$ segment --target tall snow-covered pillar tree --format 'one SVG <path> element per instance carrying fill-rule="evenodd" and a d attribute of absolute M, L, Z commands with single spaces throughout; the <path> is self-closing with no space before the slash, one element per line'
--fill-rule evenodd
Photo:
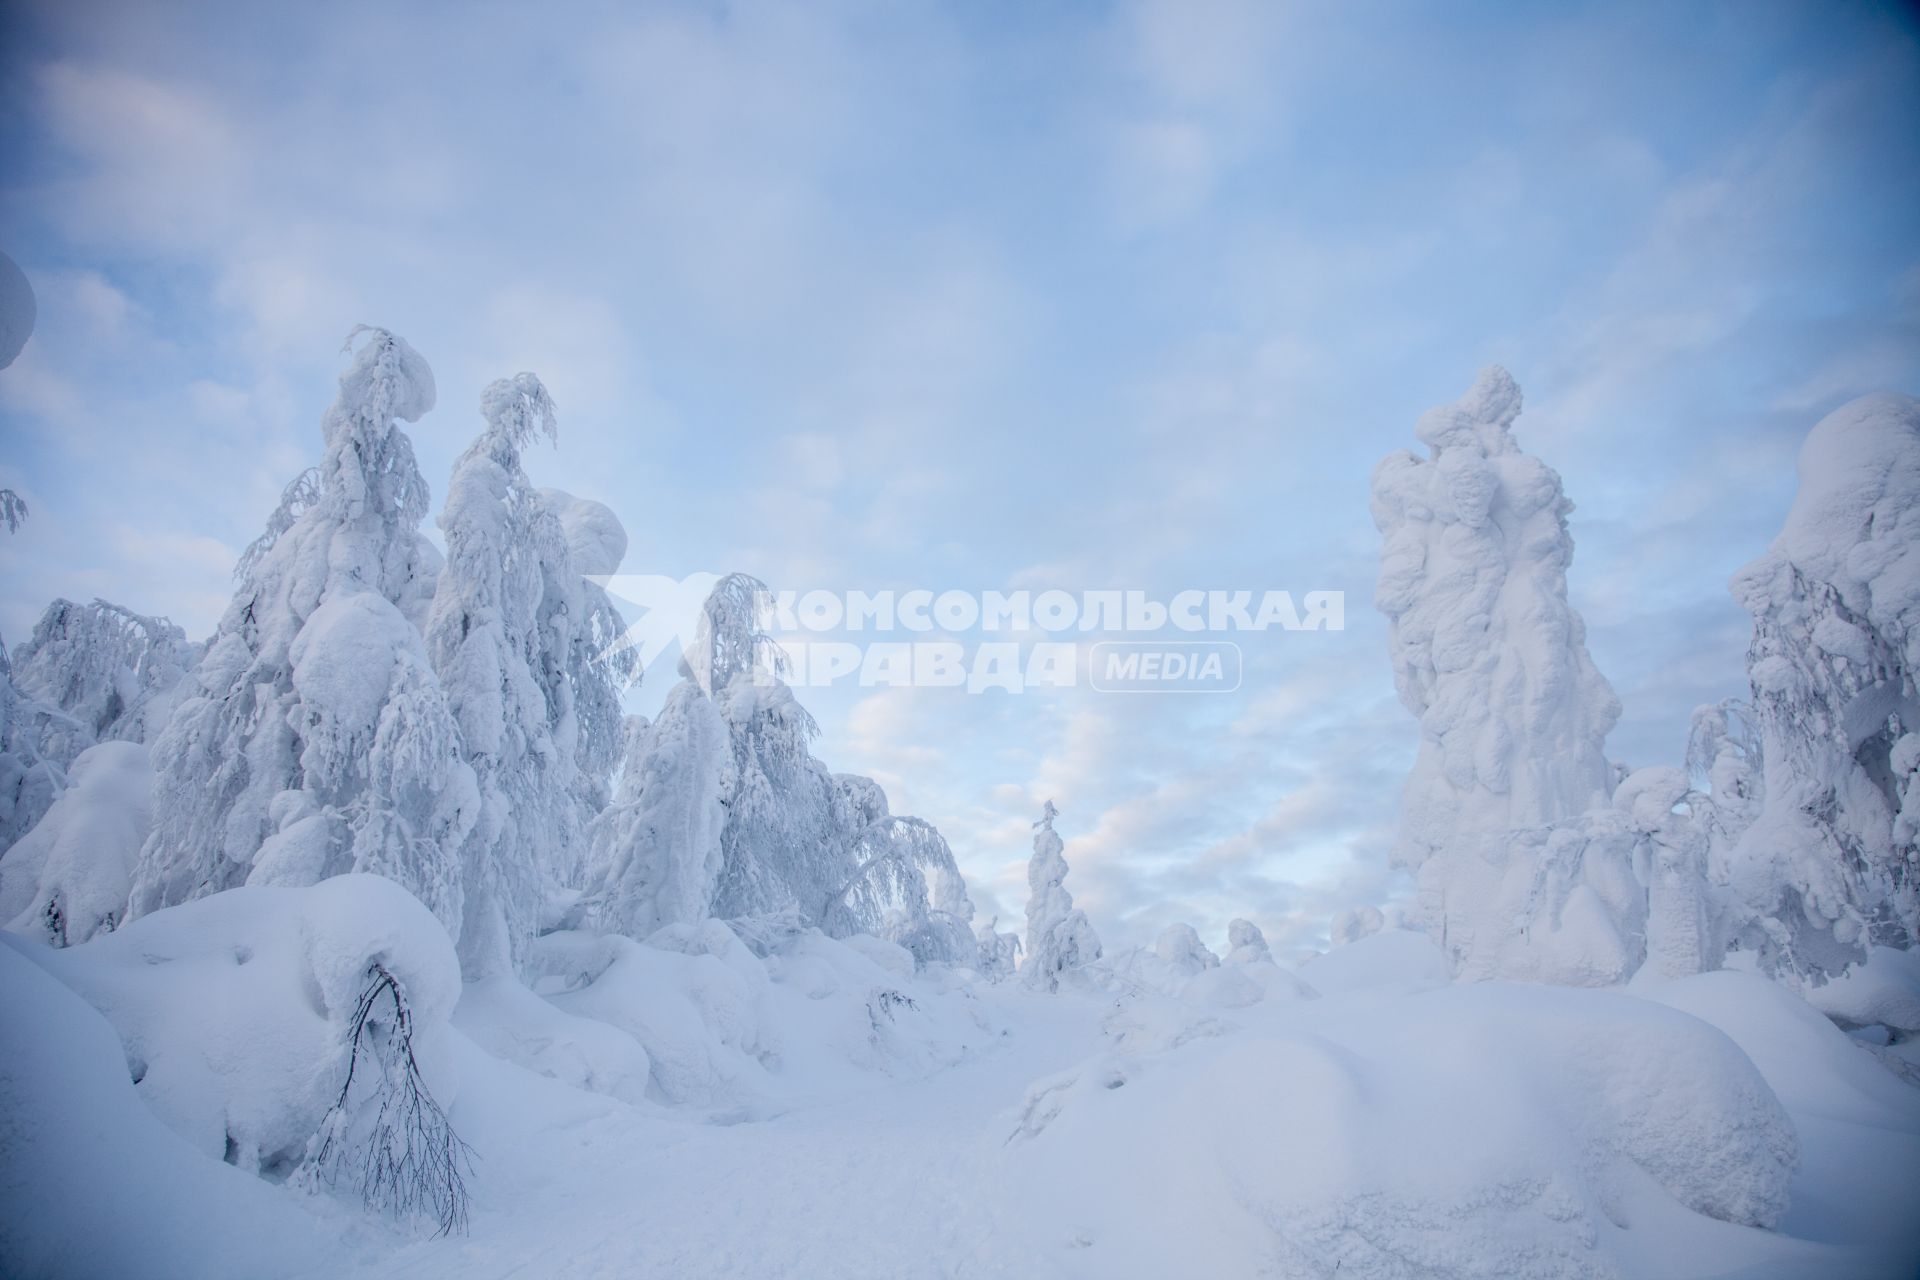
<path fill-rule="evenodd" d="M 1910 948 L 1920 937 L 1920 695 L 1920 400 L 1884 393 L 1855 400 L 1825 417 L 1809 434 L 1798 461 L 1799 490 L 1784 527 L 1767 552 L 1736 574 L 1732 592 L 1754 617 L 1748 667 L 1761 764 L 1761 808 L 1729 854 L 1726 874 L 1750 919 L 1741 939 L 1769 969 L 1821 981 L 1878 944 Z"/>
<path fill-rule="evenodd" d="M 428 491 L 400 421 L 417 421 L 434 403 L 433 377 L 424 359 L 397 335 L 372 328 L 356 350 L 323 423 L 326 452 L 322 465 L 290 485 L 265 534 L 242 559 L 238 589 L 193 679 L 152 748 L 157 768 L 153 826 L 136 872 L 130 910 L 136 915 L 244 883 L 307 884 L 350 870 L 382 873 L 409 888 L 453 931 L 462 919 L 462 893 L 456 852 L 473 821 L 478 800 L 471 769 L 462 761 L 460 738 L 419 634 L 400 605 L 419 599 L 435 560 L 416 528 L 428 507 Z"/>
<path fill-rule="evenodd" d="M 1430 455 L 1395 452 L 1373 472 L 1372 513 L 1385 541 L 1376 602 L 1389 619 L 1389 644 L 1399 696 L 1421 724 L 1420 752 L 1406 788 L 1395 861 L 1416 871 L 1419 898 L 1411 918 L 1435 935 L 1461 977 L 1531 977 L 1579 983 L 1618 981 L 1638 963 L 1638 932 L 1645 901 L 1630 871 L 1633 834 L 1618 820 L 1582 821 L 1585 812 L 1606 803 L 1614 780 L 1603 745 L 1620 705 L 1587 653 L 1583 620 L 1567 601 L 1566 572 L 1574 549 L 1565 518 L 1572 508 L 1553 469 L 1519 449 L 1511 431 L 1523 398 L 1506 371 L 1489 367 L 1460 401 L 1423 414 L 1416 431 Z"/>
<path fill-rule="evenodd" d="M 523 942 L 534 935 L 546 880 L 571 861 L 580 823 L 573 804 L 572 700 L 549 641 L 542 606 L 553 586 L 568 577 L 568 546 L 560 519 L 540 498 L 522 467 L 521 450 L 538 437 L 556 438 L 554 404 L 535 375 L 524 373 L 489 384 L 480 400 L 486 430 L 455 464 L 440 522 L 448 548 L 426 627 L 425 642 L 473 768 L 481 801 L 476 820 L 458 850 L 465 908 L 457 939 L 463 973 L 470 980 L 509 971 Z"/>
<path fill-rule="evenodd" d="M 1028 869 L 1030 895 L 1027 907 L 1027 938 L 1020 972 L 1027 987 L 1049 992 L 1057 990 L 1063 975 L 1101 957 L 1101 945 L 1083 910 L 1075 908 L 1063 882 L 1069 869 L 1063 856 L 1064 844 L 1052 825 L 1059 812 L 1051 800 L 1045 803 L 1042 817 L 1035 825 L 1034 851 Z"/>

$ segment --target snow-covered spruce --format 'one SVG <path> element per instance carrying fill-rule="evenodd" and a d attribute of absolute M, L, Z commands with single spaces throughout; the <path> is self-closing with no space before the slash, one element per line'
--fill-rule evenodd
<path fill-rule="evenodd" d="M 1076 909 L 1063 883 L 1068 870 L 1063 854 L 1064 844 L 1052 825 L 1059 811 L 1049 799 L 1038 822 L 1028 872 L 1030 894 L 1026 911 L 1027 919 L 1026 954 L 1019 970 L 1026 985 L 1038 991 L 1058 991 L 1063 976 L 1100 958 L 1101 944 L 1083 910 Z"/>
<path fill-rule="evenodd" d="M 429 497 L 400 421 L 415 421 L 434 404 L 433 377 L 424 360 L 399 337 L 378 329 L 365 332 L 323 423 L 326 451 L 314 488 L 289 494 L 299 513 L 271 523 L 280 533 L 258 549 L 189 686 L 153 746 L 157 772 L 153 825 L 135 879 L 130 909 L 136 915 L 244 883 L 306 885 L 353 869 L 387 874 L 417 895 L 451 929 L 462 921 L 462 885 L 456 854 L 480 807 L 472 771 L 461 758 L 459 734 L 416 628 L 400 605 L 417 601 L 434 562 L 417 530 Z"/>
<path fill-rule="evenodd" d="M 1920 936 L 1920 696 L 1920 400 L 1884 393 L 1855 400 L 1825 417 L 1810 433 L 1798 457 L 1799 490 L 1783 528 L 1768 550 L 1734 576 L 1733 593 L 1755 620 L 1748 669 L 1759 746 L 1762 806 L 1729 855 L 1725 874 L 1752 919 L 1740 939 L 1770 969 L 1822 980 L 1865 956 L 1870 945 L 1911 946 Z"/>
<path fill-rule="evenodd" d="M 1372 511 L 1384 542 L 1376 602 L 1389 619 L 1389 644 L 1400 698 L 1421 723 L 1420 754 L 1407 784 L 1396 861 L 1417 871 L 1415 920 L 1438 937 L 1458 974 L 1471 978 L 1507 976 L 1589 983 L 1619 982 L 1637 967 L 1643 895 L 1631 876 L 1632 837 L 1611 819 L 1590 825 L 1581 816 L 1608 799 L 1614 777 L 1602 748 L 1620 705 L 1586 651 L 1584 623 L 1568 603 L 1565 573 L 1574 550 L 1565 519 L 1572 508 L 1553 469 L 1519 449 L 1511 432 L 1522 394 L 1504 370 L 1490 367 L 1458 403 L 1427 412 L 1416 430 L 1431 454 L 1395 453 L 1374 471 Z"/>

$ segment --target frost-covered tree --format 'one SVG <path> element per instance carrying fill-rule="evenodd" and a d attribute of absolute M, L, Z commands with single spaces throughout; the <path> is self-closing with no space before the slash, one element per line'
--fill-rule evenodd
<path fill-rule="evenodd" d="M 1372 511 L 1385 543 L 1376 601 L 1387 618 L 1397 691 L 1422 728 L 1419 754 L 1406 788 L 1396 861 L 1416 871 L 1418 894 L 1413 920 L 1435 934 L 1458 974 L 1607 982 L 1623 979 L 1638 962 L 1638 915 L 1645 905 L 1630 872 L 1631 837 L 1625 830 L 1586 830 L 1582 815 L 1607 801 L 1614 778 L 1603 747 L 1620 705 L 1586 651 L 1584 623 L 1567 600 L 1566 573 L 1573 549 L 1566 518 L 1572 508 L 1553 469 L 1519 449 L 1510 429 L 1521 408 L 1521 392 L 1505 371 L 1490 367 L 1458 403 L 1427 412 L 1417 427 L 1430 455 L 1391 454 L 1374 471 Z"/>
<path fill-rule="evenodd" d="M 28 504 L 13 489 L 0 489 L 0 524 L 4 524 L 10 533 L 16 532 L 29 514 Z"/>
<path fill-rule="evenodd" d="M 1049 799 L 1038 822 L 1028 873 L 1030 895 L 1027 907 L 1026 955 L 1020 971 L 1027 986 L 1049 992 L 1057 990 L 1063 975 L 1101 958 L 1101 944 L 1082 910 L 1075 908 L 1063 882 L 1068 870 L 1063 854 L 1064 844 L 1052 825 L 1059 812 Z"/>
<path fill-rule="evenodd" d="M 1920 749 L 1920 471 L 1920 400 L 1885 393 L 1852 401 L 1817 423 L 1799 453 L 1799 491 L 1781 532 L 1768 550 L 1734 576 L 1733 593 L 1755 621 L 1748 666 L 1760 758 L 1761 808 L 1728 857 L 1727 876 L 1750 918 L 1740 944 L 1758 951 L 1764 966 L 1819 981 L 1863 957 L 1871 944 L 1911 947 L 1920 936 L 1920 848 L 1914 837 L 1920 802 L 1911 785 Z"/>
<path fill-rule="evenodd" d="M 489 384 L 480 398 L 485 430 L 455 464 L 439 522 L 447 547 L 425 633 L 426 648 L 460 733 L 481 799 L 476 819 L 459 848 L 464 907 L 456 939 L 464 974 L 471 980 L 510 970 L 524 940 L 535 933 L 546 884 L 573 863 L 580 824 L 573 794 L 575 724 L 570 686 L 565 677 L 567 627 L 564 602 L 553 603 L 570 573 L 565 531 L 523 471 L 521 450 L 540 437 L 556 439 L 555 406 L 535 375 L 524 373 Z"/>
<path fill-rule="evenodd" d="M 420 633 L 399 605 L 418 598 L 421 576 L 430 573 L 416 529 L 429 503 L 402 421 L 417 421 L 435 400 L 431 370 L 406 342 L 385 330 L 356 329 L 348 347 L 365 332 L 322 423 L 326 452 L 312 486 L 296 485 L 241 569 L 241 583 L 187 690 L 152 747 L 157 773 L 153 830 L 136 873 L 131 908 L 135 915 L 244 883 L 307 884 L 348 870 L 378 871 L 411 889 L 449 928 L 458 928 L 463 908 L 457 852 L 479 807 L 472 772 L 461 758 L 460 732 L 429 662 Z"/>

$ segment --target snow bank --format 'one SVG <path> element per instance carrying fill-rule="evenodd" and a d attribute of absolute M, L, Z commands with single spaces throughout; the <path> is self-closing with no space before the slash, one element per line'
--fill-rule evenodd
<path fill-rule="evenodd" d="M 0 1272 L 13 1277 L 136 1276 L 200 1280 L 285 1274 L 290 1259 L 322 1257 L 327 1243 L 319 1224 L 274 1189 L 230 1166 L 203 1158 L 153 1114 L 129 1079 L 129 1058 L 113 1028 L 81 998 L 21 953 L 44 951 L 13 939 L 0 939 L 0 1025 L 7 1028 L 5 1053 L 0 1053 Z"/>
<path fill-rule="evenodd" d="M 1876 946 L 1865 960 L 1822 986 L 1809 989 L 1805 994 L 1809 1004 L 1846 1029 L 1879 1025 L 1910 1034 L 1920 1033 L 1920 952 Z"/>
<path fill-rule="evenodd" d="M 241 888 L 143 916 L 80 947 L 58 950 L 31 947 L 26 953 L 103 1014 L 119 1035 L 138 1094 L 165 1123 L 202 1154 L 267 1174 L 284 1175 L 295 1169 L 340 1091 L 348 1064 L 350 1019 L 367 986 L 370 967 L 378 963 L 397 979 L 412 1010 L 416 1051 L 438 1101 L 447 1103 L 455 1083 L 438 1063 L 436 1051 L 460 991 L 459 968 L 446 932 L 416 899 L 391 882 L 375 876 L 346 875 L 303 889 Z"/>
<path fill-rule="evenodd" d="M 532 953 L 541 992 L 564 1015 L 614 1028 L 642 1048 L 648 1062 L 644 1095 L 659 1103 L 733 1115 L 764 1114 L 799 1099 L 842 1091 L 866 1072 L 913 1078 L 947 1065 L 980 1047 L 992 1032 L 967 984 L 916 977 L 914 957 L 899 946 L 859 934 L 840 941 L 808 928 L 777 938 L 759 956 L 724 922 L 709 920 L 663 927 L 642 944 L 620 936 L 561 932 L 539 938 Z"/>
<path fill-rule="evenodd" d="M 1010 1119 L 1008 1175 L 1035 1223 L 1051 1224 L 1071 1274 L 1261 1274 L 1366 1276 L 1595 1276 L 1627 1271 L 1633 1222 L 1666 1214 L 1669 1243 L 1724 1229 L 1725 1223 L 1771 1226 L 1784 1212 L 1797 1149 L 1792 1124 L 1756 1068 L 1728 1038 L 1691 1016 L 1618 994 L 1487 985 L 1442 988 L 1396 999 L 1391 1019 L 1317 1003 L 1285 1010 L 1285 1019 L 1241 1034 L 1190 1036 L 1169 1053 L 1109 1056 L 1040 1085 Z"/>

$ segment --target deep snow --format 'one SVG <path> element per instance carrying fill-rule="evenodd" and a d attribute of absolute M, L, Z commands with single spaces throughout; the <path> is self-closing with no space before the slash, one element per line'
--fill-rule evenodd
<path fill-rule="evenodd" d="M 1188 970 L 1144 951 L 1047 995 L 932 968 L 915 975 L 888 943 L 798 933 L 763 960 L 727 938 L 618 945 L 643 981 L 606 982 L 618 963 L 592 959 L 598 1002 L 472 983 L 447 1024 L 449 952 L 400 942 L 427 931 L 427 912 L 360 876 L 304 890 L 240 890 L 149 916 L 89 946 L 59 952 L 17 939 L 1 950 L 6 1026 L 40 1028 L 0 1059 L 6 1223 L 0 1246 L 9 1274 L 484 1276 L 898 1276 L 1433 1275 L 1873 1276 L 1911 1274 L 1920 1252 L 1910 1188 L 1920 1184 L 1920 1092 L 1783 987 L 1730 971 L 1606 991 L 1445 981 L 1442 959 L 1422 937 L 1390 930 L 1337 949 L 1294 976 L 1261 958 Z M 324 1018 L 275 992 L 307 971 L 348 975 L 369 954 L 390 954 L 417 974 L 454 1126 L 476 1152 L 470 1233 L 440 1239 L 371 1217 L 348 1197 L 262 1181 L 183 1139 L 222 1088 L 180 1068 L 251 1051 L 265 1022 L 292 1053 Z M 642 1024 L 689 1000 L 683 1041 L 779 1044 L 779 1054 L 745 1054 L 699 1098 L 667 1099 L 640 1085 L 664 1040 Z M 174 1082 L 175 1129 L 139 1103 L 122 1043 L 75 990 L 86 991 Z M 882 1033 L 867 994 L 882 987 L 907 995 L 926 1019 Z M 216 939 L 238 928 L 260 947 L 244 966 Z M 714 983 L 758 966 L 765 977 L 713 997 Z M 165 1009 L 163 1043 L 129 1035 L 126 1017 L 153 1027 Z M 162 972 L 183 962 L 202 970 L 164 995 Z M 320 982 L 321 1010 L 339 1000 L 351 982 Z M 385 905 L 358 924 L 354 895 Z"/>

